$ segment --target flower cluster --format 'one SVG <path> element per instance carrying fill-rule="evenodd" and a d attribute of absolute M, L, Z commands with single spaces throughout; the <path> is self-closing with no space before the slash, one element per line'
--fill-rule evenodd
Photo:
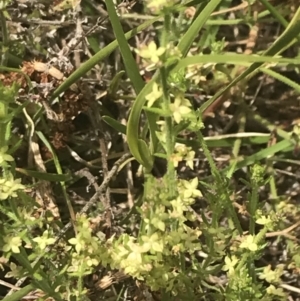
<path fill-rule="evenodd" d="M 185 96 L 179 92 L 175 97 L 174 102 L 170 104 L 170 109 L 172 113 L 174 119 L 177 124 L 179 124 L 182 120 L 182 119 L 186 117 L 186 115 L 192 111 L 191 108 L 191 104 L 189 100 L 183 97 Z"/>
<path fill-rule="evenodd" d="M 73 250 L 72 255 L 72 263 L 68 269 L 69 273 L 74 276 L 81 276 L 90 274 L 95 266 L 99 265 L 99 254 L 102 254 L 103 263 L 105 264 L 105 258 L 103 250 L 103 245 L 99 243 L 100 241 L 97 237 L 92 235 L 92 231 L 91 229 L 89 219 L 83 215 L 78 218 L 76 222 L 77 235 L 68 241 L 71 246 L 67 246 L 67 250 Z"/>
<path fill-rule="evenodd" d="M 105 249 L 103 256 L 107 258 L 109 265 L 113 268 L 121 269 L 127 274 L 144 281 L 153 289 L 158 289 L 163 287 L 172 290 L 176 279 L 180 273 L 180 269 L 174 271 L 172 259 L 177 256 L 182 252 L 192 254 L 202 248 L 199 242 L 199 237 L 202 232 L 198 229 L 192 229 L 185 224 L 186 220 L 185 214 L 189 209 L 189 207 L 201 193 L 197 188 L 199 179 L 185 180 L 178 181 L 178 197 L 174 200 L 166 201 L 166 197 L 168 186 L 165 178 L 161 181 L 151 177 L 147 180 L 151 182 L 150 191 L 145 191 L 145 199 L 142 206 L 139 210 L 142 220 L 142 229 L 138 238 L 125 234 L 110 240 L 110 247 Z M 78 250 L 78 245 L 81 251 L 84 243 L 77 238 L 69 240 Z"/>
<path fill-rule="evenodd" d="M 8 174 L 6 178 L 0 178 L 0 200 L 4 200 L 8 198 L 9 197 L 17 197 L 17 191 L 20 190 L 25 189 L 25 186 L 21 184 L 21 179 L 14 179 L 12 174 Z"/>
<path fill-rule="evenodd" d="M 186 161 L 186 165 L 190 168 L 193 169 L 194 167 L 194 163 L 195 151 L 193 151 L 191 147 L 187 147 L 187 146 L 183 144 L 177 143 L 175 146 L 175 151 L 171 158 L 175 168 L 178 167 L 178 163 L 184 161 Z"/>

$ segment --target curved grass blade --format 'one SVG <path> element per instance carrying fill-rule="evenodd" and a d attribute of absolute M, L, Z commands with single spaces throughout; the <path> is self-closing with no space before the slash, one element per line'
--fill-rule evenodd
<path fill-rule="evenodd" d="M 206 143 L 209 148 L 218 147 L 232 147 L 236 139 L 242 139 L 242 145 L 262 144 L 266 144 L 269 140 L 271 134 L 257 133 L 238 133 L 236 134 L 232 134 L 215 136 L 211 137 L 203 137 Z M 108 116 L 102 116 L 103 120 L 110 126 L 115 129 L 118 133 L 126 134 L 127 127 L 116 120 Z M 189 140 L 181 138 L 176 138 L 176 142 L 184 144 L 192 147 L 196 149 L 200 147 L 200 143 L 196 140 Z"/>
<path fill-rule="evenodd" d="M 137 97 L 132 107 L 128 121 L 126 134 L 127 136 L 127 140 L 131 153 L 136 159 L 139 163 L 143 165 L 147 170 L 152 170 L 152 163 L 151 165 L 152 160 L 151 158 L 145 159 L 141 152 L 142 152 L 141 145 L 139 139 L 139 125 L 140 117 L 143 107 L 146 102 L 146 96 L 151 92 L 152 84 L 157 80 L 158 76 L 158 71 L 153 77 L 150 82 L 147 83 Z M 150 153 L 154 153 L 156 148 L 156 144 L 157 138 L 152 138 Z M 154 136 L 156 132 L 149 132 Z"/>
<path fill-rule="evenodd" d="M 195 20 L 181 39 L 178 45 L 178 48 L 181 52 L 184 58 L 186 56 L 194 40 L 198 35 L 200 30 L 205 24 L 209 18 L 211 14 L 215 9 L 222 1 L 223 0 L 212 0 L 208 2 L 208 3 Z"/>
<path fill-rule="evenodd" d="M 104 116 L 103 115 L 102 120 L 105 122 L 114 129 L 118 132 L 124 134 L 126 134 L 127 127 L 124 125 L 120 123 L 120 122 L 109 116 Z"/>
<path fill-rule="evenodd" d="M 279 54 L 296 42 L 300 31 L 300 9 L 299 7 L 293 18 L 286 29 L 279 37 L 263 54 L 265 56 L 273 56 Z M 211 104 L 223 94 L 228 91 L 235 85 L 247 77 L 249 78 L 254 75 L 256 71 L 263 63 L 256 62 L 258 63 L 254 63 L 247 69 L 230 83 L 225 87 L 216 93 L 213 97 L 203 104 L 200 108 L 201 112 L 205 111 Z"/>
<path fill-rule="evenodd" d="M 34 178 L 48 181 L 55 182 L 59 181 L 60 182 L 65 182 L 71 180 L 71 175 L 65 174 L 57 174 L 41 172 L 20 168 L 16 168 L 16 171 L 27 176 L 34 177 Z"/>
<path fill-rule="evenodd" d="M 65 91 L 73 84 L 89 71 L 102 60 L 113 52 L 118 46 L 117 39 L 108 45 L 85 62 L 68 77 L 53 93 L 51 96 L 51 100 L 53 100 L 59 96 L 59 95 Z M 160 16 L 159 16 L 145 22 L 136 28 L 130 31 L 125 34 L 126 40 L 131 38 L 141 31 L 145 29 L 161 18 Z"/>
<path fill-rule="evenodd" d="M 149 163 L 149 158 L 142 158 L 144 155 L 142 150 L 143 146 L 142 142 L 138 140 L 139 134 L 138 129 L 139 125 L 139 121 L 142 109 L 145 103 L 145 96 L 150 93 L 152 85 L 158 76 L 157 72 L 149 83 L 148 83 L 137 97 L 128 120 L 127 133 L 128 144 L 131 152 L 136 159 L 144 166 L 150 171 L 153 167 Z M 178 47 L 184 57 L 187 53 L 199 31 L 203 26 L 213 11 L 222 0 L 211 0 L 205 7 L 193 23 L 189 30 L 188 30 L 179 43 Z M 157 138 L 155 134 L 156 122 L 156 116 L 151 114 L 150 112 L 146 112 L 147 118 L 149 113 L 152 118 L 148 118 L 150 130 L 151 137 L 152 141 L 151 148 L 152 155 L 155 151 L 157 142 Z"/>
<path fill-rule="evenodd" d="M 258 56 L 254 55 L 236 54 L 220 54 L 218 55 L 203 55 L 188 57 L 181 59 L 172 70 L 172 72 L 175 72 L 182 68 L 184 68 L 190 65 L 202 64 L 207 63 L 224 63 L 240 65 L 244 65 L 248 63 L 259 63 L 260 65 L 264 63 L 292 64 L 297 64 L 300 60 L 296 58 L 285 58 L 269 56 Z"/>
<path fill-rule="evenodd" d="M 288 22 L 281 14 L 270 2 L 271 1 L 265 0 L 259 0 L 267 9 L 276 20 L 281 23 L 282 26 L 287 27 L 289 23 Z"/>
<path fill-rule="evenodd" d="M 109 16 L 119 47 L 127 73 L 133 85 L 136 94 L 139 94 L 143 88 L 145 84 L 140 74 L 139 69 L 134 58 L 130 49 L 122 28 L 119 18 L 117 15 L 114 4 L 111 0 L 105 0 Z M 150 132 L 151 136 L 150 144 L 150 153 L 149 151 L 149 147 L 146 147 L 146 143 L 138 138 L 140 136 L 132 136 L 133 139 L 128 139 L 128 144 L 130 151 L 132 148 L 132 140 L 135 139 L 134 145 L 138 144 L 141 149 L 139 157 L 143 157 L 142 161 L 144 166 L 148 169 L 150 168 L 149 164 L 153 161 L 151 153 L 154 151 L 154 147 L 157 143 L 157 138 L 155 134 L 157 127 L 156 123 L 157 117 L 156 115 L 150 112 L 146 112 L 147 119 Z M 140 114 L 136 115 L 133 115 L 133 118 L 140 119 Z M 138 100 L 136 98 L 136 103 Z"/>
<path fill-rule="evenodd" d="M 14 257 L 19 263 L 29 274 L 32 279 L 32 281 L 35 285 L 35 286 L 39 288 L 50 296 L 52 296 L 58 301 L 63 301 L 59 294 L 56 292 L 54 290 L 51 286 L 51 282 L 48 278 L 46 273 L 41 269 L 35 272 L 34 271 L 28 258 L 28 257 L 27 253 L 23 247 L 20 248 L 20 253 L 16 253 L 15 252 Z M 39 281 L 36 280 L 39 278 Z"/>
<path fill-rule="evenodd" d="M 32 284 L 30 284 L 22 288 L 18 291 L 17 291 L 10 295 L 8 295 L 1 300 L 3 301 L 16 301 L 23 300 L 23 296 L 24 297 L 30 293 L 30 292 L 35 290 L 37 288 Z"/>
<path fill-rule="evenodd" d="M 266 159 L 271 156 L 272 156 L 277 153 L 282 151 L 286 151 L 287 149 L 292 150 L 294 146 L 294 142 L 291 140 L 282 140 L 272 146 L 262 150 L 252 155 L 237 163 L 234 170 L 235 171 L 242 168 L 253 164 L 261 160 Z"/>
<path fill-rule="evenodd" d="M 261 71 L 284 83 L 292 88 L 299 93 L 300 93 L 300 85 L 286 77 L 278 73 L 273 70 L 266 68 L 260 68 L 260 72 Z"/>
<path fill-rule="evenodd" d="M 118 72 L 113 78 L 110 84 L 107 93 L 108 91 L 108 95 L 112 95 L 114 97 L 116 95 L 119 84 L 122 77 L 125 73 L 125 71 L 121 70 L 123 71 Z"/>
<path fill-rule="evenodd" d="M 114 33 L 117 40 L 118 44 L 123 60 L 127 74 L 133 85 L 134 89 L 137 95 L 141 91 L 144 86 L 144 81 L 141 76 L 138 67 L 130 49 L 127 40 L 125 36 L 118 16 L 115 9 L 115 6 L 112 0 L 105 0 L 106 5 L 109 18 L 111 22 Z"/>
<path fill-rule="evenodd" d="M 63 175 L 63 172 L 58 158 L 52 146 L 48 141 L 42 132 L 38 131 L 36 131 L 36 134 L 48 149 L 51 152 L 56 170 L 58 175 Z M 67 192 L 67 188 L 65 183 L 64 181 L 60 181 L 60 183 L 64 198 L 66 203 L 71 217 L 74 222 L 75 220 L 75 214 L 71 201 Z"/>

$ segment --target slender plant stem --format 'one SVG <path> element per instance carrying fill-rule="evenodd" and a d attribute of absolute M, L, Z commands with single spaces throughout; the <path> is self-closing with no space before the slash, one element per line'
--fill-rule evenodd
<path fill-rule="evenodd" d="M 6 142 L 5 140 L 7 127 L 7 123 L 5 123 L 0 126 L 0 148 L 6 146 Z M 0 104 L 0 120 L 4 120 L 7 115 L 7 105 L 6 103 L 1 101 Z"/>
<path fill-rule="evenodd" d="M 7 53 L 8 47 L 8 36 L 6 23 L 6 19 L 4 14 L 3 11 L 0 10 L 0 22 L 2 30 L 2 48 L 1 65 L 6 67 L 8 59 Z"/>
<path fill-rule="evenodd" d="M 255 235 L 255 222 L 254 218 L 257 207 L 258 199 L 258 187 L 256 183 L 252 183 L 252 190 L 250 202 L 250 206 L 249 210 L 250 216 L 249 233 L 252 235 Z"/>
<path fill-rule="evenodd" d="M 175 190 L 176 185 L 175 184 L 175 171 L 173 162 L 170 159 L 174 151 L 174 135 L 172 117 L 166 117 L 165 120 L 166 147 L 166 150 L 168 161 L 167 177 L 170 182 L 170 190 L 169 190 L 171 199 L 176 195 Z M 171 104 L 169 95 L 168 91 L 167 76 L 166 68 L 161 66 L 160 70 L 162 87 L 163 95 L 163 108 L 166 112 L 170 111 L 170 104 Z M 161 42 L 161 46 L 166 48 L 168 44 L 168 38 L 170 30 L 170 15 L 166 13 L 165 17 L 164 28 L 162 35 Z"/>
<path fill-rule="evenodd" d="M 242 140 L 241 138 L 237 138 L 234 143 L 233 149 L 232 153 L 235 159 L 237 159 L 239 155 L 241 144 L 242 146 Z M 239 132 L 242 133 L 245 131 L 246 118 L 245 113 L 246 112 L 241 112 L 242 116 L 240 117 L 239 126 Z M 243 105 L 240 106 L 243 107 Z"/>
<path fill-rule="evenodd" d="M 228 194 L 228 190 L 217 168 L 210 152 L 207 147 L 202 134 L 200 130 L 197 133 L 197 137 L 201 144 L 204 154 L 207 159 L 210 166 L 211 171 L 216 183 L 218 189 L 218 193 L 221 201 L 224 200 L 225 202 L 226 209 L 227 209 L 234 224 L 240 235 L 242 235 L 243 231 L 236 212 L 230 199 Z M 222 204 L 219 205 L 222 206 Z"/>

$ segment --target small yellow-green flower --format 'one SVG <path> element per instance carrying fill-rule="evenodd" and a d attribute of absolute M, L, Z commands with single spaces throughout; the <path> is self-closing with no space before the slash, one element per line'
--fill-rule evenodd
<path fill-rule="evenodd" d="M 143 259 L 142 258 L 142 254 L 143 248 L 137 244 L 133 243 L 130 245 L 131 251 L 127 257 L 127 261 L 132 263 L 134 267 L 134 265 L 142 264 Z"/>
<path fill-rule="evenodd" d="M 270 216 L 262 216 L 256 220 L 256 223 L 262 225 L 266 225 L 272 223 L 272 221 L 270 217 Z"/>
<path fill-rule="evenodd" d="M 152 218 L 151 221 L 150 221 L 153 226 L 158 229 L 164 232 L 165 230 L 166 225 L 165 224 L 160 218 L 155 216 L 155 217 Z"/>
<path fill-rule="evenodd" d="M 158 252 L 162 253 L 163 251 L 164 246 L 162 238 L 158 235 L 157 231 L 150 236 L 142 236 L 142 239 L 144 243 L 143 246 L 143 251 L 146 252 L 149 250 L 151 250 L 154 252 Z"/>
<path fill-rule="evenodd" d="M 203 233 L 198 229 L 192 229 L 188 227 L 186 227 L 185 230 L 186 232 L 181 234 L 181 240 L 184 245 L 184 249 L 187 250 L 189 251 L 187 252 L 193 252 L 200 249 L 200 244 L 199 246 L 198 240 L 199 236 Z"/>
<path fill-rule="evenodd" d="M 285 297 L 285 294 L 282 288 L 277 288 L 273 285 L 271 285 L 266 289 L 268 290 L 266 290 L 268 294 L 272 295 L 276 295 L 281 297 Z"/>
<path fill-rule="evenodd" d="M 300 137 L 300 128 L 299 124 L 295 124 L 293 128 L 293 134 L 294 134 L 298 137 Z"/>
<path fill-rule="evenodd" d="M 16 192 L 21 189 L 25 189 L 25 186 L 21 184 L 20 185 L 21 179 L 14 180 L 13 176 L 9 174 L 8 178 L 4 178 L 0 179 L 0 200 L 4 200 L 8 198 L 9 197 L 16 197 L 17 195 L 17 193 Z"/>
<path fill-rule="evenodd" d="M 171 159 L 174 163 L 174 167 L 177 167 L 179 162 L 183 161 L 184 160 L 186 161 L 186 165 L 192 169 L 193 169 L 195 152 L 191 150 L 191 147 L 187 147 L 186 145 L 180 143 L 176 143 L 175 148 L 176 152 L 171 158 Z"/>
<path fill-rule="evenodd" d="M 197 189 L 198 185 L 198 179 L 196 176 L 195 178 L 189 181 L 184 180 L 182 181 L 184 189 L 183 196 L 187 199 L 192 197 L 193 198 L 197 197 L 201 197 L 202 195 L 201 191 Z"/>
<path fill-rule="evenodd" d="M 55 239 L 50 237 L 49 238 L 49 233 L 47 229 L 46 231 L 44 231 L 43 235 L 39 237 L 36 237 L 32 240 L 35 241 L 37 243 L 41 250 L 43 250 L 49 245 L 53 244 L 55 241 Z"/>
<path fill-rule="evenodd" d="M 184 159 L 183 158 L 180 153 L 174 153 L 176 154 L 172 154 L 170 158 L 170 161 L 172 161 L 175 168 L 177 168 L 179 163 L 180 162 Z"/>
<path fill-rule="evenodd" d="M 170 202 L 173 208 L 173 212 L 170 213 L 170 217 L 175 218 L 180 217 L 184 214 L 182 213 L 187 210 L 187 208 L 185 204 L 183 202 L 180 196 Z"/>
<path fill-rule="evenodd" d="M 22 267 L 21 266 L 17 266 L 14 262 L 10 263 L 9 268 L 10 266 L 10 270 L 5 276 L 5 278 L 20 278 L 22 275 L 22 271 L 24 274 L 24 271 Z"/>
<path fill-rule="evenodd" d="M 156 82 L 152 85 L 152 90 L 150 94 L 149 94 L 145 97 L 148 101 L 147 105 L 148 107 L 152 107 L 152 106 L 156 100 L 158 100 L 162 95 L 162 90 Z"/>
<path fill-rule="evenodd" d="M 233 255 L 231 258 L 228 256 L 225 257 L 225 264 L 222 269 L 224 271 L 228 271 L 229 276 L 230 275 L 234 273 L 234 268 L 236 265 L 238 261 L 238 258 L 237 257 Z"/>
<path fill-rule="evenodd" d="M 248 235 L 245 240 L 241 243 L 240 248 L 244 248 L 248 249 L 253 252 L 257 250 L 258 248 L 257 244 L 254 241 L 254 236 L 252 235 Z"/>
<path fill-rule="evenodd" d="M 135 51 L 144 59 L 149 59 L 152 63 L 157 64 L 160 60 L 160 56 L 164 54 L 166 48 L 162 47 L 157 48 L 157 46 L 154 41 L 151 41 L 148 45 L 141 48 L 141 49 Z"/>
<path fill-rule="evenodd" d="M 280 282 L 280 278 L 282 275 L 284 270 L 284 266 L 285 265 L 281 264 L 277 266 L 275 270 L 272 270 L 271 265 L 266 266 L 263 271 L 263 273 L 258 277 L 261 279 L 263 279 L 270 283 L 276 283 Z"/>
<path fill-rule="evenodd" d="M 190 105 L 191 107 L 190 101 L 180 96 L 179 96 L 175 98 L 174 103 L 170 104 L 170 108 L 173 114 L 174 119 L 176 123 L 180 123 L 180 122 L 184 116 L 185 115 L 191 112 Z"/>
<path fill-rule="evenodd" d="M 192 151 L 192 150 L 188 152 L 185 158 L 186 162 L 186 164 L 189 168 L 193 170 L 194 166 L 194 163 L 195 151 Z"/>
<path fill-rule="evenodd" d="M 77 237 L 72 237 L 74 238 L 69 239 L 69 242 L 70 244 L 75 246 L 75 249 L 77 253 L 80 253 L 82 249 L 86 248 L 85 247 L 85 243 L 84 241 L 80 236 L 79 234 Z"/>
<path fill-rule="evenodd" d="M 93 266 L 97 266 L 99 263 L 99 261 L 97 259 L 88 257 L 86 258 L 86 262 L 89 267 Z"/>
<path fill-rule="evenodd" d="M 187 152 L 188 148 L 185 144 L 177 143 L 176 142 L 175 147 L 176 152 L 180 153 L 181 155 L 185 155 Z"/>
<path fill-rule="evenodd" d="M 20 251 L 19 247 L 21 246 L 22 242 L 21 238 L 17 236 L 13 237 L 4 237 L 5 244 L 4 245 L 2 249 L 5 252 L 13 251 L 11 252 L 15 253 L 20 253 Z"/>

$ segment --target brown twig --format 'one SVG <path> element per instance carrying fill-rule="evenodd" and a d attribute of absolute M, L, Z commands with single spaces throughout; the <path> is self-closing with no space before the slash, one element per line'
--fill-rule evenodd
<path fill-rule="evenodd" d="M 287 236 L 287 234 L 296 228 L 300 225 L 300 221 L 297 222 L 291 226 L 283 230 L 279 231 L 272 232 L 266 233 L 266 237 L 270 237 L 283 236 Z"/>

